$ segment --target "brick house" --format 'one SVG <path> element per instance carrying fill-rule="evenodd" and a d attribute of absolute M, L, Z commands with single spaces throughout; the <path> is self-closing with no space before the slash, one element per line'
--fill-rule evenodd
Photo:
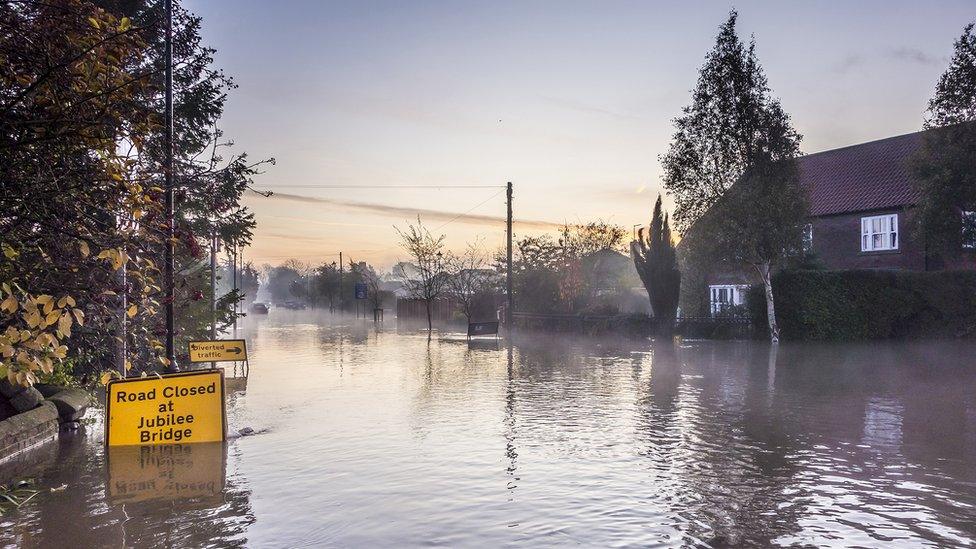
<path fill-rule="evenodd" d="M 806 228 L 805 242 L 818 262 L 828 269 L 894 269 L 909 270 L 976 269 L 976 239 L 964 243 L 965 251 L 959 258 L 945 260 L 927 253 L 923 242 L 912 232 L 914 207 L 918 197 L 912 178 L 911 160 L 924 143 L 925 131 L 908 134 L 802 156 L 798 160 L 801 184 L 807 189 L 810 209 L 809 223 Z M 744 305 L 748 286 L 759 282 L 752 271 L 740 269 L 719 269 L 706 275 L 709 314 L 715 315 L 734 305 Z"/>

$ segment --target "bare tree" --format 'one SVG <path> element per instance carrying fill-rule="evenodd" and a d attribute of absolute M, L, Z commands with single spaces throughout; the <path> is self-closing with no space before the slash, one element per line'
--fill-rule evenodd
<path fill-rule="evenodd" d="M 405 280 L 405 288 L 412 298 L 423 300 L 425 304 L 428 328 L 428 340 L 430 340 L 432 329 L 432 307 L 434 300 L 441 296 L 444 291 L 448 278 L 445 273 L 443 252 L 445 235 L 434 237 L 422 223 L 418 215 L 417 225 L 409 224 L 405 231 L 395 227 L 401 239 L 401 247 L 410 255 L 417 270 L 417 278 L 412 278 Z"/>
<path fill-rule="evenodd" d="M 492 282 L 492 271 L 488 269 L 489 263 L 489 254 L 481 247 L 479 242 L 469 244 L 461 255 L 449 254 L 446 264 L 447 278 L 447 293 L 458 302 L 469 324 L 471 321 L 477 297 L 484 294 L 489 288 Z"/>

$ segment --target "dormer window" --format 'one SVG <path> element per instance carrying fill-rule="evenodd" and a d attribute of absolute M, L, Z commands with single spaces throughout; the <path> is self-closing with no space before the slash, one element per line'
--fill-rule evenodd
<path fill-rule="evenodd" d="M 891 250 L 898 250 L 898 214 L 886 214 L 886 215 L 863 217 L 861 219 L 861 251 L 865 252 Z"/>

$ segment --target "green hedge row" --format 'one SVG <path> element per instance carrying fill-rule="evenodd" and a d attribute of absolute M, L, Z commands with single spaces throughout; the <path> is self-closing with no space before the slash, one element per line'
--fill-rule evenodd
<path fill-rule="evenodd" d="M 799 340 L 858 340 L 862 339 L 971 337 L 976 335 L 976 271 L 910 272 L 906 271 L 848 270 L 844 271 L 783 271 L 774 276 L 773 283 L 777 317 L 783 339 Z M 761 287 L 754 287 L 749 295 L 750 314 L 758 326 L 766 326 L 765 299 Z"/>

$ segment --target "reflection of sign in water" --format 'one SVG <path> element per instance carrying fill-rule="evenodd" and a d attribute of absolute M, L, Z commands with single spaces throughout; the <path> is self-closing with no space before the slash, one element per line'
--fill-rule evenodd
<path fill-rule="evenodd" d="M 106 442 L 109 446 L 209 442 L 223 441 L 225 437 L 224 378 L 222 370 L 209 370 L 157 377 L 120 380 L 110 382 L 107 388 L 106 413 Z"/>
<path fill-rule="evenodd" d="M 108 451 L 108 479 L 107 488 L 110 498 L 117 502 L 125 503 L 155 499 L 178 499 L 219 496 L 224 489 L 225 479 L 225 458 L 224 443 L 217 442 L 202 444 L 175 444 L 171 445 L 110 447 Z"/>
<path fill-rule="evenodd" d="M 481 322 L 479 323 L 469 323 L 468 328 L 468 336 L 491 335 L 498 335 L 499 322 Z"/>
<path fill-rule="evenodd" d="M 189 357 L 191 362 L 210 362 L 233 361 L 242 361 L 247 360 L 247 352 L 246 345 L 244 340 L 219 340 L 215 341 L 191 341 L 189 344 Z"/>
<path fill-rule="evenodd" d="M 355 288 L 355 299 L 360 300 L 367 299 L 368 290 L 367 289 L 367 285 L 364 283 L 356 283 Z"/>

